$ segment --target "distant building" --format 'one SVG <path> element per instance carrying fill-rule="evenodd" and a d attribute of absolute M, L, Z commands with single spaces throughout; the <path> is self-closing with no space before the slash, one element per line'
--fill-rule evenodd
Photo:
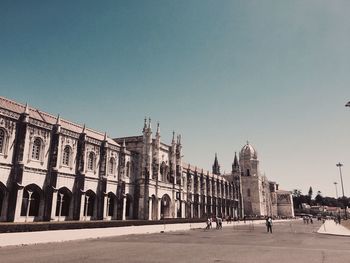
<path fill-rule="evenodd" d="M 265 175 L 262 175 L 259 169 L 259 163 L 257 151 L 247 142 L 240 151 L 239 158 L 239 167 L 237 161 L 236 163 L 235 174 L 241 173 L 241 181 L 244 211 L 245 215 L 254 216 L 266 216 L 270 215 L 275 216 L 282 216 L 293 217 L 294 215 L 292 193 L 288 191 L 279 190 L 278 185 L 274 182 L 269 181 Z"/>

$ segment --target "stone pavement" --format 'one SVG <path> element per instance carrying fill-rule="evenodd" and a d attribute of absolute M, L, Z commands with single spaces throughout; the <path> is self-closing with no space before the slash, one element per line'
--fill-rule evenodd
<path fill-rule="evenodd" d="M 117 236 L 136 234 L 142 234 L 166 232 L 205 228 L 206 223 L 189 223 L 185 224 L 180 224 L 149 225 L 141 226 L 116 227 L 106 228 L 95 228 L 87 229 L 65 230 L 44 231 L 12 233 L 0 233 L 0 247 L 21 245 L 25 245 L 45 243 L 59 242 L 89 239 L 93 239 Z M 232 227 L 241 225 L 245 225 L 253 227 L 257 224 L 264 224 L 265 220 L 248 221 L 248 219 L 245 224 L 243 221 L 237 222 L 232 222 L 230 225 L 223 221 L 223 227 Z M 274 220 L 274 223 L 282 222 L 286 222 L 286 220 Z M 215 227 L 216 223 L 213 223 L 213 227 Z"/>
<path fill-rule="evenodd" d="M 345 236 L 350 236 L 350 230 L 347 228 L 341 225 L 334 222 L 334 220 L 326 220 L 324 224 L 323 223 L 317 232 L 317 233 L 324 234 L 336 235 Z"/>
<path fill-rule="evenodd" d="M 103 238 L 20 246 L 9 246 L 0 248 L 0 262 L 13 263 L 42 263 L 53 262 L 57 263 L 76 262 L 93 263 L 97 262 L 112 263 L 118 262 L 139 263 L 255 263 L 269 263 L 273 262 L 294 263 L 304 262 L 311 263 L 338 263 L 350 262 L 350 238 L 332 235 L 323 235 L 316 233 L 323 222 L 317 221 L 312 224 L 303 224 L 302 220 L 293 220 L 282 223 L 275 223 L 273 227 L 273 234 L 267 233 L 265 224 L 253 225 L 249 223 L 235 226 L 225 224 L 222 230 L 215 230 L 193 229 L 189 231 L 177 231 L 171 232 L 135 235 L 126 235 Z"/>

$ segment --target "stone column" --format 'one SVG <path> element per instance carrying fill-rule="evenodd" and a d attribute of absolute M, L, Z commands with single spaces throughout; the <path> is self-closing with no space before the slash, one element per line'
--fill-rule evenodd
<path fill-rule="evenodd" d="M 108 219 L 108 215 L 110 203 L 110 199 L 105 193 L 104 195 L 104 202 L 102 202 L 106 205 L 103 206 L 103 220 L 107 220 Z"/>
<path fill-rule="evenodd" d="M 17 196 L 15 209 L 14 222 L 15 222 L 19 221 L 21 212 L 21 210 L 23 195 L 24 187 L 22 186 L 20 186 L 17 191 Z"/>
<path fill-rule="evenodd" d="M 58 192 L 55 188 L 53 191 L 52 200 L 51 211 L 50 220 L 56 220 L 56 216 L 57 200 Z"/>
<path fill-rule="evenodd" d="M 126 220 L 126 197 L 123 197 L 123 205 L 122 216 L 122 220 Z"/>
<path fill-rule="evenodd" d="M 84 193 L 82 193 L 81 198 L 80 207 L 79 216 L 79 220 L 81 221 L 86 220 L 85 216 L 86 212 L 84 215 L 84 209 L 86 205 L 86 199 L 85 201 L 86 194 Z M 86 211 L 87 213 L 87 208 L 89 207 L 86 207 Z"/>
<path fill-rule="evenodd" d="M 186 217 L 185 214 L 185 208 L 186 210 L 185 202 L 183 201 L 181 201 L 181 218 L 185 218 Z"/>
<path fill-rule="evenodd" d="M 191 213 L 190 218 L 193 218 L 194 214 L 194 205 L 192 201 L 190 204 L 190 209 Z"/>
<path fill-rule="evenodd" d="M 153 198 L 149 198 L 149 215 L 148 220 L 152 220 L 153 210 Z"/>
<path fill-rule="evenodd" d="M 200 197 L 199 195 L 198 209 L 198 216 L 197 214 L 198 218 L 201 218 L 201 208 Z"/>
<path fill-rule="evenodd" d="M 158 202 L 157 213 L 157 220 L 160 220 L 161 218 L 161 198 L 158 198 Z"/>
<path fill-rule="evenodd" d="M 29 215 L 32 198 L 31 197 L 33 193 L 33 192 L 28 190 L 28 202 L 26 210 L 26 213 L 25 222 L 27 222 Z"/>

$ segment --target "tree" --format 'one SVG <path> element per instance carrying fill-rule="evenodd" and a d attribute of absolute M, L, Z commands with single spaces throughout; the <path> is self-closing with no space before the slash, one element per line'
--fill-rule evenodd
<path fill-rule="evenodd" d="M 322 196 L 321 191 L 318 191 L 316 196 L 315 199 L 316 203 L 322 205 L 324 205 L 324 198 Z"/>
<path fill-rule="evenodd" d="M 312 198 L 313 192 L 313 190 L 311 186 L 310 186 L 308 193 L 308 195 L 311 201 Z"/>
<path fill-rule="evenodd" d="M 294 189 L 292 193 L 292 196 L 295 197 L 300 197 L 301 195 L 301 190 L 299 189 Z"/>

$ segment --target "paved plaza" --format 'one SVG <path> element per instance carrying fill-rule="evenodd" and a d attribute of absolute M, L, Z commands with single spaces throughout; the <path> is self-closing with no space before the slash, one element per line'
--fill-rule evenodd
<path fill-rule="evenodd" d="M 1 262 L 123 262 L 259 262 L 309 262 L 350 262 L 350 238 L 330 235 L 324 235 L 316 233 L 321 223 L 305 225 L 300 221 L 291 221 L 293 222 L 275 223 L 273 229 L 273 234 L 266 233 L 265 225 L 252 225 L 248 223 L 242 226 L 226 226 L 221 230 L 212 229 L 210 230 L 196 229 L 188 231 L 182 231 L 113 237 L 106 238 L 33 245 L 4 247 L 0 248 L 0 256 Z"/>

